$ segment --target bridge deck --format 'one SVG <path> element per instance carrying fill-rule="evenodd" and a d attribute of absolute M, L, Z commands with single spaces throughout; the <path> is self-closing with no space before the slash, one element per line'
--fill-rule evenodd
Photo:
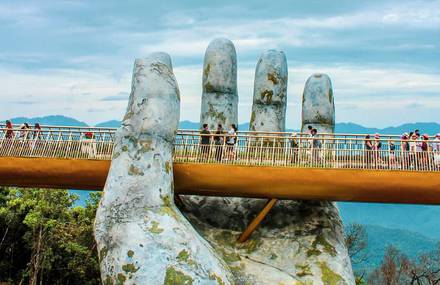
<path fill-rule="evenodd" d="M 439 154 L 433 149 L 423 152 L 405 151 L 402 146 L 405 142 L 399 141 L 397 137 L 385 136 L 374 142 L 383 145 L 377 150 L 364 150 L 365 140 L 362 135 L 338 134 L 325 134 L 313 139 L 301 133 L 294 137 L 287 133 L 238 133 L 236 145 L 232 148 L 224 144 L 215 144 L 212 139 L 209 145 L 200 145 L 201 135 L 196 131 L 179 131 L 176 138 L 174 160 L 175 192 L 183 194 L 291 199 L 404 203 L 440 204 L 440 170 L 437 159 Z M 101 190 L 104 185 L 110 164 L 113 148 L 114 129 L 48 127 L 38 132 L 14 130 L 12 137 L 6 135 L 8 130 L 0 131 L 0 185 L 57 188 Z M 314 147 L 314 140 L 319 140 L 319 147 Z"/>

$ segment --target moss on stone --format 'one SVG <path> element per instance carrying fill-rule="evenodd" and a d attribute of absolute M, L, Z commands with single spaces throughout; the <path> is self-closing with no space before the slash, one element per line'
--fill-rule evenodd
<path fill-rule="evenodd" d="M 314 124 L 326 125 L 330 125 L 332 124 L 331 120 L 326 118 L 321 115 L 321 114 L 318 113 L 315 115 Z"/>
<path fill-rule="evenodd" d="M 131 119 L 134 114 L 134 112 L 132 111 L 130 111 L 126 113 L 123 119 L 123 121 Z"/>
<path fill-rule="evenodd" d="M 231 232 L 227 231 L 222 231 L 214 235 L 214 238 L 219 245 L 226 246 L 224 245 L 234 248 L 236 244 L 236 242 L 237 236 L 234 236 Z"/>
<path fill-rule="evenodd" d="M 255 116 L 256 118 L 255 111 L 252 111 L 250 121 L 250 125 L 252 130 L 255 130 L 254 126 Z"/>
<path fill-rule="evenodd" d="M 140 145 L 141 145 L 140 152 L 144 152 L 143 153 L 153 150 L 152 145 L 153 142 L 152 139 L 147 139 L 145 140 L 139 141 Z"/>
<path fill-rule="evenodd" d="M 310 275 L 312 275 L 311 269 L 309 264 L 304 264 L 302 265 L 297 265 L 295 266 L 298 272 L 295 274 L 299 277 L 302 277 Z"/>
<path fill-rule="evenodd" d="M 241 259 L 240 255 L 235 252 L 230 252 L 222 248 L 217 249 L 219 250 L 222 255 L 224 261 L 229 264 L 234 263 L 238 261 L 241 261 Z"/>
<path fill-rule="evenodd" d="M 279 257 L 274 253 L 273 252 L 270 256 L 270 259 L 273 260 L 277 259 Z"/>
<path fill-rule="evenodd" d="M 249 252 L 249 254 L 255 251 L 260 246 L 262 242 L 261 240 L 257 238 L 252 238 L 254 239 L 250 239 L 241 245 L 241 247 L 245 249 L 248 254 Z"/>
<path fill-rule="evenodd" d="M 165 170 L 168 175 L 171 171 L 171 167 L 172 169 L 171 164 L 169 161 L 166 161 L 165 164 Z"/>
<path fill-rule="evenodd" d="M 173 266 L 169 266 L 166 271 L 165 279 L 163 284 L 166 285 L 192 285 L 193 281 L 192 277 L 187 275 L 180 271 L 175 269 Z"/>
<path fill-rule="evenodd" d="M 295 285 L 313 285 L 313 282 L 311 281 L 295 281 L 297 282 L 293 284 Z"/>
<path fill-rule="evenodd" d="M 332 103 L 333 101 L 333 90 L 331 87 L 329 90 L 329 102 Z"/>
<path fill-rule="evenodd" d="M 114 152 L 113 155 L 112 159 L 115 159 L 120 156 L 120 152 Z"/>
<path fill-rule="evenodd" d="M 122 146 L 121 150 L 125 152 L 128 151 L 128 147 L 125 145 L 123 146 Z"/>
<path fill-rule="evenodd" d="M 122 266 L 122 270 L 127 273 L 136 273 L 139 269 L 140 268 L 136 268 L 136 266 L 132 263 L 128 263 L 130 264 L 126 264 Z"/>
<path fill-rule="evenodd" d="M 99 252 L 99 260 L 101 261 L 107 256 L 108 252 L 108 249 L 105 245 Z"/>
<path fill-rule="evenodd" d="M 209 62 L 204 69 L 204 74 L 205 78 L 207 78 L 211 69 L 211 65 Z"/>
<path fill-rule="evenodd" d="M 180 216 L 177 213 L 172 207 L 168 206 L 164 206 L 159 209 L 158 213 L 163 216 L 167 215 L 172 217 L 177 220 L 180 220 Z"/>
<path fill-rule="evenodd" d="M 151 233 L 158 234 L 162 233 L 165 230 L 159 227 L 159 223 L 157 221 L 153 221 L 151 222 L 152 226 L 149 230 Z"/>
<path fill-rule="evenodd" d="M 213 85 L 209 82 L 206 82 L 204 85 L 204 91 L 208 93 L 215 93 L 215 89 Z"/>
<path fill-rule="evenodd" d="M 128 175 L 133 176 L 143 176 L 144 174 L 144 172 L 139 168 L 133 165 L 130 165 L 128 172 Z"/>
<path fill-rule="evenodd" d="M 317 248 L 318 245 L 322 246 L 325 252 L 329 254 L 334 257 L 335 255 L 336 257 L 337 253 L 335 247 L 327 241 L 323 234 L 319 234 L 315 239 L 312 245 L 312 247 Z"/>
<path fill-rule="evenodd" d="M 133 250 L 129 250 L 127 253 L 127 256 L 131 258 L 134 256 L 134 251 Z"/>
<path fill-rule="evenodd" d="M 189 252 L 184 249 L 181 251 L 180 251 L 177 257 L 177 260 L 180 262 L 187 262 L 189 258 Z"/>
<path fill-rule="evenodd" d="M 113 281 L 111 277 L 110 276 L 106 276 L 105 280 L 103 282 L 104 285 L 113 285 Z"/>
<path fill-rule="evenodd" d="M 306 253 L 307 255 L 307 257 L 316 256 L 320 255 L 322 252 L 319 250 L 315 248 L 310 248 L 312 249 L 308 249 Z"/>
<path fill-rule="evenodd" d="M 213 118 L 215 118 L 215 120 L 222 123 L 226 122 L 226 117 L 224 114 L 224 112 L 220 112 L 216 110 L 212 104 L 208 103 L 208 110 L 206 113 L 207 116 Z"/>
<path fill-rule="evenodd" d="M 320 262 L 319 265 L 320 268 L 322 273 L 322 281 L 324 285 L 345 285 L 346 283 L 340 275 L 331 270 L 325 262 Z"/>
<path fill-rule="evenodd" d="M 117 283 L 115 284 L 119 285 L 123 285 L 126 280 L 126 276 L 124 274 L 120 273 L 117 276 Z"/>
<path fill-rule="evenodd" d="M 210 273 L 209 275 L 209 279 L 212 280 L 218 281 L 217 282 L 217 284 L 220 285 L 225 285 L 225 284 L 221 277 L 220 278 L 217 274 L 213 273 Z"/>
<path fill-rule="evenodd" d="M 265 100 L 267 104 L 270 104 L 272 102 L 273 92 L 272 90 L 264 90 L 261 94 L 261 100 L 263 101 Z"/>
<path fill-rule="evenodd" d="M 278 78 L 277 74 L 273 73 L 268 73 L 267 75 L 267 79 L 273 83 L 274 85 L 278 84 Z"/>

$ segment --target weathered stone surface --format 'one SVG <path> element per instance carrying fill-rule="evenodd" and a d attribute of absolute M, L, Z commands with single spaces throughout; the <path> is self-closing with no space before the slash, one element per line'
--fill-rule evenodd
<path fill-rule="evenodd" d="M 221 123 L 225 128 L 231 124 L 238 124 L 238 106 L 237 83 L 237 69 L 236 52 L 233 44 L 230 40 L 223 38 L 217 38 L 210 43 L 205 53 L 203 73 L 203 88 L 200 123 L 208 123 L 210 129 L 215 129 L 218 123 Z"/>
<path fill-rule="evenodd" d="M 173 193 L 172 153 L 174 136 L 178 125 L 180 100 L 178 87 L 172 71 L 170 58 L 167 54 L 159 53 L 144 59 L 137 59 L 134 66 L 132 88 L 127 111 L 120 128 L 116 134 L 114 153 L 103 196 L 96 214 L 95 233 L 100 259 L 101 273 L 103 284 L 231 284 L 232 277 L 225 264 L 216 254 L 210 245 L 202 239 L 180 212 L 174 204 Z"/>
<path fill-rule="evenodd" d="M 240 234 L 263 207 L 267 200 L 259 199 L 227 198 L 213 197 L 199 197 L 194 196 L 183 198 L 184 204 L 182 208 L 184 213 L 195 227 L 214 247 L 221 254 L 232 270 L 235 278 L 235 284 L 255 284 L 259 285 L 280 284 L 353 285 L 354 281 L 350 262 L 344 242 L 342 223 L 337 209 L 333 203 L 327 202 L 279 201 L 274 207 L 260 226 L 247 242 L 239 245 L 236 241 Z M 268 129 L 260 124 L 254 124 L 251 130 L 275 131 L 284 129 L 285 116 L 277 115 L 273 112 L 263 112 L 254 113 L 253 122 L 260 122 L 271 121 L 273 127 L 281 129 Z M 329 110 L 325 109 L 321 112 L 330 118 L 334 118 L 334 107 L 332 102 Z M 327 131 L 333 131 L 334 121 L 328 120 Z M 257 104 L 270 108 L 272 103 L 257 101 Z M 311 124 L 318 127 L 318 120 L 309 120 L 306 124 Z M 267 81 L 264 76 L 256 75 L 256 80 Z M 323 94 L 314 92 L 319 103 Z M 264 86 L 267 82 L 255 82 L 255 86 Z M 286 104 L 285 100 L 279 100 L 280 104 Z M 316 109 L 308 108 L 307 112 L 312 112 Z M 274 94 L 274 98 L 280 98 L 279 94 Z M 274 106 L 282 110 L 284 106 Z M 278 72 L 283 69 L 278 65 Z M 257 69 L 262 68 L 261 63 Z"/>
<path fill-rule="evenodd" d="M 306 131 L 308 125 L 311 125 L 318 130 L 318 133 L 334 133 L 335 117 L 335 112 L 333 91 L 331 81 L 328 75 L 317 73 L 310 76 L 306 82 L 303 95 L 302 108 L 302 131 Z"/>
<path fill-rule="evenodd" d="M 285 55 L 282 51 L 272 50 L 268 50 L 262 54 L 258 62 L 255 73 L 253 101 L 252 112 L 250 123 L 250 131 L 275 131 L 280 132 L 285 130 L 285 124 L 287 89 L 288 74 L 287 63 Z"/>

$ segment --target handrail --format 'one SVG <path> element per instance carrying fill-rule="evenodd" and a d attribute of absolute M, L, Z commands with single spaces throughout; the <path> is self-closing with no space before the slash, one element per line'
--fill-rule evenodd
<path fill-rule="evenodd" d="M 426 140 L 407 140 L 393 139 L 391 135 L 383 135 L 378 139 L 373 138 L 365 139 L 364 135 L 326 134 L 320 134 L 314 137 L 304 133 L 294 136 L 290 133 L 260 132 L 239 132 L 235 135 L 233 140 L 227 141 L 231 138 L 227 133 L 215 134 L 202 134 L 197 130 L 178 130 L 175 140 L 174 155 L 175 162 L 188 163 L 203 163 L 234 164 L 254 166 L 299 167 L 369 169 L 415 171 L 440 171 L 440 141 Z M 112 157 L 116 129 L 109 128 L 55 127 L 41 126 L 41 129 L 25 129 L 0 127 L 0 156 L 62 158 L 108 160 Z M 207 144 L 202 144 L 202 137 L 210 136 Z M 367 141 L 371 142 L 371 149 L 366 149 Z"/>

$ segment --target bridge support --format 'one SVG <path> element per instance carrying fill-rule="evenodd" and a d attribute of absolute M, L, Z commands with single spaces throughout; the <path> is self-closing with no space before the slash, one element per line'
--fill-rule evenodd
<path fill-rule="evenodd" d="M 266 204 L 261 211 L 251 222 L 242 234 L 237 241 L 241 243 L 246 242 L 247 240 L 250 236 L 256 229 L 261 222 L 262 222 L 269 212 L 277 202 L 277 199 L 273 198 L 266 203 Z"/>

